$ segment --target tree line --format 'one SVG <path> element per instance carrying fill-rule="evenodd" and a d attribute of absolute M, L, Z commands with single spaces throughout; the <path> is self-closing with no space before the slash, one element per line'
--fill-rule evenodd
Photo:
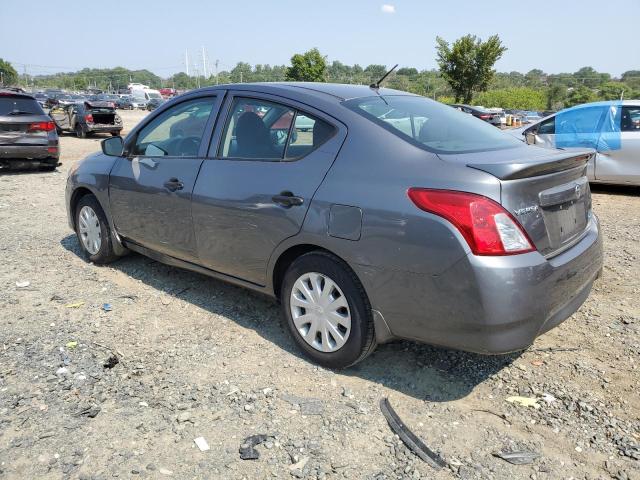
<path fill-rule="evenodd" d="M 640 70 L 629 70 L 616 79 L 587 65 L 575 72 L 550 74 L 535 68 L 527 72 L 497 72 L 492 68 L 506 50 L 497 35 L 484 41 L 469 34 L 450 44 L 441 38 L 436 39 L 438 69 L 421 70 L 411 67 L 401 67 L 385 80 L 385 86 L 425 96 L 448 103 L 461 102 L 485 106 L 533 110 L 555 110 L 590 101 L 640 97 Z M 215 84 L 249 82 L 314 81 L 359 84 L 373 84 L 387 72 L 387 66 L 374 64 L 366 66 L 348 65 L 336 60 L 330 62 L 316 48 L 303 53 L 293 55 L 290 66 L 262 64 L 252 65 L 241 61 L 232 69 L 213 75 L 196 77 L 180 72 L 164 79 L 147 70 L 131 70 L 121 67 L 106 69 L 83 69 L 79 71 L 29 77 L 20 76 L 9 63 L 0 59 L 0 73 L 5 85 L 26 83 L 36 88 L 53 87 L 84 91 L 89 88 L 116 91 L 131 82 L 147 84 L 153 88 L 169 87 L 179 89 L 191 89 Z"/>

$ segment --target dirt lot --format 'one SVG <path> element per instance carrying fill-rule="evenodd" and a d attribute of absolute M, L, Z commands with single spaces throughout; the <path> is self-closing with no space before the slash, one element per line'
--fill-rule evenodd
<path fill-rule="evenodd" d="M 570 320 L 541 338 L 527 352 L 501 357 L 485 357 L 405 342 L 383 345 L 361 365 L 338 373 L 313 366 L 299 356 L 282 323 L 278 305 L 268 299 L 200 275 L 169 267 L 133 254 L 106 268 L 86 263 L 67 224 L 64 203 L 66 172 L 75 161 L 99 148 L 98 138 L 62 137 L 63 166 L 55 173 L 4 174 L 0 179 L 0 479 L 219 478 L 232 479 L 299 478 L 389 479 L 393 478 L 580 479 L 640 479 L 640 299 L 640 190 L 597 187 L 594 194 L 595 211 L 600 217 L 606 242 L 606 268 L 588 301 Z M 449 467 L 436 471 L 408 451 L 391 432 L 377 405 L 386 396 L 408 426 L 447 461 Z M 257 433 L 273 436 L 260 446 L 258 460 L 240 460 L 238 450 L 244 438 Z M 529 465 L 512 465 L 492 454 L 503 450 L 529 450 L 541 455 Z M 517 395 L 536 399 L 537 408 L 508 403 L 506 398 Z M 124 113 L 126 126 L 141 119 L 142 113 Z M 211 450 L 201 452 L 193 441 L 204 436 Z"/>

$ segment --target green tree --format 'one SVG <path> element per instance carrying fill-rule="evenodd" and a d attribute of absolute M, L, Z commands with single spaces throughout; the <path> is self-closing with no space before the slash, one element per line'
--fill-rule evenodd
<path fill-rule="evenodd" d="M 567 95 L 567 88 L 561 84 L 555 83 L 548 88 L 546 92 L 546 108 L 549 110 L 558 110 L 563 107 L 563 103 Z"/>
<path fill-rule="evenodd" d="M 326 59 L 316 47 L 302 54 L 296 54 L 291 57 L 291 67 L 287 68 L 286 75 L 286 81 L 292 81 L 322 82 L 326 81 L 326 69 L 327 71 Z"/>
<path fill-rule="evenodd" d="M 574 73 L 574 77 L 578 83 L 590 88 L 596 88 L 601 84 L 610 80 L 611 76 L 606 73 L 601 73 L 597 72 L 594 68 L 590 67 L 583 67 Z"/>
<path fill-rule="evenodd" d="M 569 107 L 577 105 L 594 101 L 598 98 L 597 97 L 593 90 L 585 86 L 580 86 L 573 89 L 569 94 L 565 106 Z"/>
<path fill-rule="evenodd" d="M 502 44 L 498 36 L 494 34 L 485 42 L 473 35 L 466 35 L 457 40 L 450 46 L 446 41 L 439 37 L 436 38 L 437 44 L 437 59 L 441 73 L 452 89 L 457 102 L 462 101 L 469 104 L 472 100 L 474 93 L 486 91 L 495 73 L 494 66 L 497 61 L 507 49 Z"/>
<path fill-rule="evenodd" d="M 18 77 L 18 73 L 11 64 L 11 63 L 0 58 L 0 85 L 8 86 L 17 83 Z"/>
<path fill-rule="evenodd" d="M 497 90 L 492 90 L 478 94 L 476 97 L 476 103 L 488 107 L 497 107 L 513 109 L 530 110 L 542 110 L 545 106 L 545 96 L 543 91 L 527 87 L 517 87 Z"/>
<path fill-rule="evenodd" d="M 621 82 L 607 82 L 600 85 L 599 90 L 599 97 L 604 100 L 620 100 L 624 93 L 624 97 L 632 98 L 631 93 L 631 89 L 625 84 Z"/>

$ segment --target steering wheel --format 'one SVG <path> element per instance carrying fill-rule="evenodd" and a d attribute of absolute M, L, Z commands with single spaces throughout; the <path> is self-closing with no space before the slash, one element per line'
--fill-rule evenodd
<path fill-rule="evenodd" d="M 200 138 L 193 136 L 189 136 L 191 137 L 180 138 L 176 146 L 176 151 L 179 156 L 196 156 L 198 152 L 200 144 Z"/>

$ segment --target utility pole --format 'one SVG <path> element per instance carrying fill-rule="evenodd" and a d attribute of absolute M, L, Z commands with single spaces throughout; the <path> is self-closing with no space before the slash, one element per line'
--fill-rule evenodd
<path fill-rule="evenodd" d="M 203 71 L 203 75 L 206 80 L 207 77 L 206 57 L 205 55 L 205 48 L 206 47 L 202 46 L 202 53 Z"/>
<path fill-rule="evenodd" d="M 215 74 L 216 84 L 218 84 L 218 67 L 219 61 L 220 60 L 216 59 L 215 64 Z"/>
<path fill-rule="evenodd" d="M 240 71 L 240 83 L 243 83 L 243 73 L 244 72 Z"/>
<path fill-rule="evenodd" d="M 185 49 L 185 61 L 186 71 L 186 75 L 189 76 L 189 66 L 188 51 L 189 50 Z"/>

